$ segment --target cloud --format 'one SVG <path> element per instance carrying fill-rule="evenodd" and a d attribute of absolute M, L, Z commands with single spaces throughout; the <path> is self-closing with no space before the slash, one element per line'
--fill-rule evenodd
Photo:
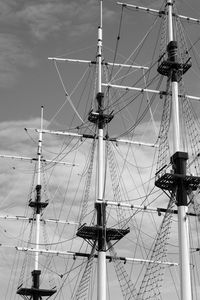
<path fill-rule="evenodd" d="M 17 13 L 19 20 L 20 20 L 26 23 L 26 25 L 30 28 L 32 33 L 36 38 L 41 39 L 45 38 L 47 35 L 60 29 L 61 25 L 60 17 L 64 14 L 65 10 L 65 6 L 61 3 L 41 3 L 43 4 L 29 5 L 28 5 L 22 10 Z"/>
<path fill-rule="evenodd" d="M 31 163 L 26 161 L 20 160 L 1 158 L 1 179 L 0 183 L 1 187 L 1 209 L 6 209 L 7 206 L 12 207 L 14 202 L 15 211 L 21 212 L 20 211 L 28 193 L 27 187 L 30 190 L 30 185 L 33 180 L 35 162 Z M 1 146 L 0 154 L 25 157 L 35 158 L 37 154 L 38 134 L 34 130 L 29 130 L 27 135 L 24 130 L 25 127 L 38 128 L 40 124 L 40 119 L 30 119 L 32 120 L 16 121 L 0 123 L 0 137 L 3 142 Z M 60 203 L 66 190 L 66 178 L 68 178 L 71 167 L 68 167 L 61 165 L 55 168 L 54 164 L 47 163 L 44 167 L 46 175 L 46 181 L 50 180 L 51 186 L 55 190 L 51 193 L 54 195 L 51 199 L 55 197 L 57 202 Z M 51 159 L 59 161 L 65 154 L 65 150 L 60 157 L 59 154 L 60 149 L 65 146 L 63 139 L 56 136 L 46 134 L 43 138 L 43 154 L 45 159 Z M 76 152 L 76 151 L 71 150 L 64 159 L 64 161 L 72 163 Z M 83 162 L 87 159 L 83 153 L 78 156 L 78 163 L 82 167 Z M 78 166 L 74 169 L 76 180 L 80 178 L 78 174 L 81 172 Z M 73 148 L 73 140 L 68 145 Z M 45 120 L 44 126 L 48 123 Z M 35 181 L 37 177 L 35 172 Z M 71 193 L 75 193 L 74 189 Z M 71 184 L 74 188 L 74 183 Z"/>
<path fill-rule="evenodd" d="M 21 29 L 23 25 L 23 31 L 29 30 L 35 38 L 42 40 L 54 33 L 64 29 L 69 36 L 77 36 L 90 31 L 93 26 L 93 23 L 97 21 L 99 13 L 97 1 L 92 0 L 78 1 L 49 1 L 43 0 L 36 3 L 32 1 L 24 2 L 10 1 L 6 4 L 2 1 L 0 1 L 1 14 L 0 15 L 0 22 L 3 24 L 7 24 L 17 26 Z M 104 13 L 104 18 L 109 20 L 113 17 L 113 12 L 111 9 L 105 8 Z"/>
<path fill-rule="evenodd" d="M 162 4 L 162 2 L 158 0 L 140 0 L 142 1 L 138 1 L 140 6 L 144 6 L 149 8 L 160 9 L 160 8 Z"/>
<path fill-rule="evenodd" d="M 85 165 L 84 174 L 78 175 L 79 169 L 75 170 L 75 181 L 69 181 L 70 175 L 70 168 L 62 167 L 53 169 L 49 164 L 45 170 L 51 174 L 52 169 L 55 173 L 54 177 L 47 177 L 47 182 L 52 185 L 50 191 L 50 203 L 45 212 L 44 217 L 49 218 L 51 217 L 56 218 L 75 220 L 75 214 L 79 212 L 77 205 L 81 200 L 84 193 L 82 188 L 78 194 L 76 187 L 79 183 L 79 178 L 87 177 L 88 164 L 86 163 L 88 156 L 87 145 L 85 142 L 83 153 L 77 155 L 77 159 L 80 164 Z M 32 179 L 34 172 L 34 164 L 4 160 L 2 158 L 1 163 L 0 188 L 1 192 L 0 196 L 1 210 L 2 214 L 24 215 L 25 207 L 28 203 L 29 190 L 34 187 Z M 37 149 L 37 142 L 38 136 L 30 131 L 31 139 L 24 133 L 23 127 L 39 127 L 40 119 L 33 119 L 31 120 L 25 120 L 0 123 L 0 138 L 2 142 L 1 152 L 14 155 L 20 155 L 35 157 Z M 161 222 L 161 217 L 156 215 L 154 220 L 151 214 L 142 216 L 136 215 L 131 228 L 133 235 L 123 239 L 116 247 L 119 255 L 126 255 L 131 257 L 136 243 L 137 247 L 136 258 L 141 258 L 140 249 L 145 246 L 149 249 L 149 245 L 153 239 L 152 234 L 155 230 L 155 220 Z M 126 154 L 125 146 L 114 147 L 117 160 L 130 161 L 129 168 L 134 167 L 133 154 L 137 159 L 139 166 L 149 167 L 148 158 L 150 150 L 142 150 L 135 146 L 134 152 L 129 151 L 128 156 Z M 15 245 L 19 236 L 21 222 L 10 221 L 9 225 L 7 220 L 1 222 L 1 243 L 8 245 Z M 57 152 L 56 145 L 62 145 L 62 149 L 71 145 L 62 138 L 52 137 L 48 135 L 44 135 L 44 154 L 55 158 Z M 68 239 L 70 234 L 75 236 L 74 227 L 67 228 L 64 226 L 60 229 L 56 226 L 47 224 L 49 236 L 54 242 L 59 241 L 59 237 L 62 233 L 60 240 Z M 131 191 L 130 179 L 131 176 L 136 185 L 140 184 L 140 179 L 136 180 L 137 174 L 136 169 L 131 173 L 126 171 L 123 163 L 116 165 L 120 175 L 129 186 L 129 194 L 125 193 L 124 196 L 127 200 L 130 192 L 134 195 L 133 186 Z M 5 250 L 1 252 L 3 256 L 7 257 L 7 261 L 3 260 L 2 271 L 7 280 L 10 278 L 10 272 L 13 268 L 12 263 L 15 256 L 11 251 L 11 247 L 7 256 Z M 64 244 L 64 250 L 78 251 L 80 244 L 80 239 L 75 241 L 72 249 L 68 244 Z M 20 271 L 23 264 L 20 260 L 13 280 L 18 281 Z M 111 222 L 116 223 L 116 213 L 108 208 L 107 212 L 111 218 Z M 143 232 L 148 233 L 143 242 L 135 237 L 139 231 L 141 235 Z M 61 274 L 65 272 L 65 264 L 60 267 L 57 262 L 57 274 Z M 91 211 L 94 209 L 95 194 L 91 193 L 89 196 L 92 202 Z M 25 225 L 26 230 L 24 240 L 29 231 L 30 226 Z M 131 202 L 135 204 L 140 203 L 142 198 Z M 91 188 L 95 189 L 96 182 L 92 181 Z M 115 159 L 113 159 L 110 169 L 114 168 Z M 113 193 L 111 193 L 109 198 L 106 200 L 113 200 Z M 66 160 L 71 159 L 70 154 L 66 156 Z M 110 176 L 108 171 L 106 179 L 110 180 Z M 139 186 L 140 191 L 135 191 L 141 195 L 142 190 Z M 140 223 L 142 222 L 144 226 L 141 231 Z M 9 290 L 9 293 L 13 293 L 14 288 Z M 43 244 L 43 236 L 41 231 L 41 240 Z M 106 196 L 109 191 L 106 185 Z M 131 253 L 127 250 L 130 244 Z M 34 260 L 32 258 L 31 265 L 32 269 Z M 72 186 L 72 190 L 68 188 L 68 184 Z M 27 214 L 31 215 L 31 208 Z M 4 285 L 8 287 L 8 280 Z M 115 179 L 115 184 L 118 184 L 117 179 Z M 165 195 L 165 202 L 167 203 L 167 198 Z M 136 213 L 132 209 L 131 214 Z M 174 239 L 174 232 L 172 231 L 172 236 Z M 42 256 L 40 256 L 40 264 L 42 260 Z M 2 277 L 0 283 L 4 282 Z M 44 125 L 48 125 L 47 120 Z M 55 271 L 55 266 L 51 269 Z M 49 147 L 46 146 L 48 141 Z M 123 192 L 123 184 L 121 190 Z M 151 196 L 155 198 L 155 194 Z M 34 243 L 30 246 L 34 247 Z M 3 293 L 6 289 L 2 289 Z M 71 211 L 68 207 L 71 206 Z"/>
<path fill-rule="evenodd" d="M 20 209 L 21 210 L 27 195 L 27 191 L 25 187 L 30 187 L 30 171 L 33 166 L 30 166 L 30 163 L 17 161 L 12 159 L 7 159 L 1 158 L 1 181 L 0 185 L 1 191 L 1 211 L 6 210 L 10 208 L 14 209 L 15 213 L 20 213 Z M 4 141 L 1 146 L 1 154 L 16 156 L 25 156 L 34 157 L 36 149 L 33 152 L 32 148 L 31 143 L 29 143 L 26 135 L 23 129 L 28 122 L 19 121 L 17 122 L 5 122 L 0 124 L 0 138 Z M 38 121 L 32 120 L 28 123 L 34 125 Z M 24 209 L 21 212 L 23 215 Z M 25 176 L 23 171 L 25 171 Z"/>
<path fill-rule="evenodd" d="M 4 2 L 2 1 L 0 1 L 0 17 L 2 18 L 6 16 L 4 15 L 8 15 L 10 13 L 11 9 L 10 5 L 7 1 L 6 4 L 4 0 Z"/>
<path fill-rule="evenodd" d="M 79 37 L 80 35 L 84 35 L 84 34 L 92 31 L 94 27 L 94 26 L 88 23 L 84 24 L 82 24 L 74 25 L 73 28 L 69 34 L 72 37 Z"/>
<path fill-rule="evenodd" d="M 0 41 L 0 87 L 12 87 L 17 81 L 20 76 L 22 69 L 34 67 L 37 64 L 38 56 L 37 52 L 37 59 L 33 57 L 33 54 L 36 49 L 40 52 L 40 45 L 35 47 L 37 41 L 44 42 L 49 38 L 58 38 L 58 32 L 61 40 L 63 37 L 61 33 L 64 33 L 64 38 L 76 38 L 92 32 L 96 25 L 98 18 L 98 12 L 97 1 L 74 1 L 49 1 L 43 0 L 35 2 L 33 1 L 20 1 L 12 0 L 4 1 L 0 0 L 0 24 L 1 28 Z M 110 19 L 112 15 L 112 11 L 109 9 L 105 9 L 105 18 Z M 30 50 L 32 45 L 34 45 L 33 50 Z"/>
<path fill-rule="evenodd" d="M 5 34 L 1 33 L 0 36 L 0 54 L 1 52 L 0 59 L 0 87 L 9 87 L 15 83 L 17 79 L 17 78 L 20 74 L 20 68 L 23 67 L 32 67 L 35 65 L 35 61 L 32 56 L 31 52 L 26 48 L 20 40 L 13 35 L 11 34 Z"/>

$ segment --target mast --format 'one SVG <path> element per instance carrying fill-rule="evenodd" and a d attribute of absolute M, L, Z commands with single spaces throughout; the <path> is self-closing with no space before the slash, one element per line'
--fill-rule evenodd
<path fill-rule="evenodd" d="M 172 121 L 173 127 L 173 145 L 174 153 L 181 150 L 181 146 L 180 127 L 179 104 L 178 93 L 178 74 L 175 70 L 171 70 L 171 74 L 172 94 L 172 117 L 173 123 Z M 174 56 L 178 54 L 176 54 L 177 48 L 177 44 L 175 40 L 174 41 L 173 26 L 173 21 L 172 12 L 173 4 L 173 0 L 169 0 L 167 1 L 168 11 L 168 35 L 169 39 L 168 50 L 169 55 L 174 55 L 173 59 L 175 60 L 177 58 Z"/>
<path fill-rule="evenodd" d="M 42 138 L 43 120 L 43 105 L 41 108 L 41 116 L 40 127 L 41 131 L 39 132 L 38 147 L 37 155 L 38 157 L 37 166 L 38 164 L 37 171 L 37 181 L 36 190 L 37 194 L 36 198 L 37 202 L 41 202 L 41 162 L 42 144 Z M 40 212 L 39 205 L 36 210 L 36 244 L 35 263 L 35 270 L 38 270 L 39 256 L 38 250 L 39 250 L 40 231 Z"/>
<path fill-rule="evenodd" d="M 98 158 L 97 162 L 98 168 L 97 195 L 98 204 L 96 201 L 95 205 L 97 216 L 97 222 L 96 226 L 84 226 L 79 227 L 76 235 L 86 240 L 92 240 L 93 244 L 97 244 L 98 259 L 97 278 L 97 300 L 106 300 L 106 246 L 107 228 L 105 227 L 106 221 L 106 207 L 105 203 L 103 199 L 104 187 L 104 128 L 105 124 L 110 122 L 113 117 L 114 116 L 105 114 L 103 110 L 104 108 L 103 101 L 104 95 L 102 92 L 102 6 L 103 0 L 99 0 L 100 14 L 100 23 L 98 29 L 97 55 L 96 59 L 97 63 L 97 72 L 98 76 L 97 81 L 97 92 L 96 96 L 97 104 L 97 110 L 94 112 L 92 111 L 89 113 L 88 120 L 96 125 L 98 130 Z"/>
<path fill-rule="evenodd" d="M 96 204 L 97 214 L 97 226 L 102 227 L 102 231 L 98 237 L 98 265 L 97 300 L 106 300 L 106 255 L 105 232 L 105 212 L 103 200 L 104 178 L 104 141 L 103 137 L 104 131 L 104 123 L 103 119 L 99 118 L 98 125 L 98 198 L 101 202 L 100 204 Z M 97 99 L 98 105 L 99 115 L 102 115 L 103 107 L 103 103 L 102 82 L 102 33 L 102 8 L 103 0 L 100 0 L 100 23 L 98 29 L 97 57 L 98 77 L 98 82 Z"/>
<path fill-rule="evenodd" d="M 177 181 L 177 194 L 178 218 L 179 253 L 180 269 L 180 282 L 181 300 L 191 300 L 191 285 L 189 249 L 188 223 L 187 210 L 187 193 L 182 180 Z M 185 152 L 181 152 L 181 146 L 180 121 L 179 108 L 178 85 L 178 70 L 173 69 L 171 74 L 172 96 L 172 101 L 173 141 L 174 155 L 171 157 L 174 162 L 174 171 L 179 174 L 186 175 L 186 161 L 189 155 Z M 177 49 L 177 43 L 174 39 L 173 32 L 173 19 L 172 15 L 173 5 L 173 0 L 167 0 L 168 12 L 168 31 L 169 37 L 168 52 L 170 56 L 173 51 L 173 59 L 176 63 Z"/>
<path fill-rule="evenodd" d="M 186 175 L 186 164 L 188 157 L 188 153 L 183 151 L 183 140 L 181 136 L 180 123 L 180 119 L 179 96 L 178 85 L 184 73 L 186 73 L 191 66 L 189 59 L 182 63 L 181 64 L 180 59 L 178 56 L 178 44 L 174 37 L 173 20 L 174 15 L 173 10 L 174 0 L 166 0 L 166 11 L 153 11 L 159 14 L 167 14 L 168 18 L 168 43 L 166 51 L 166 56 L 164 55 L 159 62 L 158 71 L 162 76 L 167 76 L 171 83 L 172 91 L 172 119 L 173 141 L 173 154 L 171 158 L 172 168 L 173 168 L 172 173 L 157 174 L 155 185 L 163 190 L 168 190 L 172 193 L 176 192 L 176 203 L 178 207 L 178 225 L 179 247 L 180 282 L 180 300 L 192 300 L 191 287 L 190 264 L 189 252 L 188 217 L 187 213 L 188 207 L 187 193 L 192 190 L 196 190 L 200 181 L 200 178 L 196 176 Z M 142 9 L 149 12 L 149 9 L 138 7 L 135 8 Z M 175 15 L 175 17 L 179 17 L 184 19 L 188 19 L 183 16 Z M 125 4 L 125 6 L 131 6 L 133 5 Z"/>
<path fill-rule="evenodd" d="M 186 164 L 188 157 L 188 153 L 183 151 L 183 138 L 181 137 L 180 126 L 180 118 L 179 99 L 178 84 L 181 79 L 183 74 L 189 69 L 191 65 L 187 60 L 185 64 L 181 64 L 178 55 L 178 42 L 174 39 L 173 28 L 173 8 L 174 0 L 166 0 L 167 13 L 168 17 L 168 32 L 167 59 L 164 59 L 158 68 L 158 72 L 163 75 L 168 77 L 171 82 L 172 92 L 172 118 L 173 140 L 173 150 L 174 154 L 172 155 L 171 160 L 173 171 L 172 175 L 166 173 L 157 180 L 154 184 L 162 189 L 166 189 L 176 193 L 176 203 L 178 207 L 178 226 L 179 248 L 180 281 L 180 298 L 183 300 L 192 300 L 191 285 L 189 249 L 188 220 L 187 212 L 188 208 L 187 192 L 190 188 L 188 185 L 194 185 L 195 180 L 199 182 L 199 178 L 192 176 L 186 176 Z M 190 181 L 191 184 L 187 185 L 186 181 Z M 196 189 L 196 186 L 194 187 L 190 189 Z"/>
<path fill-rule="evenodd" d="M 33 269 L 32 274 L 32 287 L 30 288 L 20 288 L 17 290 L 17 294 L 21 295 L 23 297 L 30 296 L 30 299 L 37 300 L 42 299 L 43 295 L 45 297 L 49 297 L 53 295 L 56 291 L 57 290 L 53 290 L 41 289 L 40 286 L 40 280 L 41 270 L 39 270 L 39 254 L 40 232 L 40 223 L 41 211 L 49 204 L 46 202 L 42 202 L 41 199 L 41 191 L 42 187 L 41 182 L 41 164 L 42 158 L 41 160 L 42 150 L 42 140 L 43 118 L 43 105 L 41 108 L 41 115 L 40 128 L 38 140 L 37 159 L 37 184 L 35 188 L 36 192 L 36 196 L 34 201 L 30 200 L 29 205 L 34 211 L 36 231 L 35 246 L 34 271 Z"/>
<path fill-rule="evenodd" d="M 167 190 L 171 192 L 171 194 L 176 193 L 176 203 L 178 207 L 178 224 L 180 272 L 180 300 L 192 300 L 191 287 L 190 264 L 189 252 L 188 217 L 187 213 L 188 207 L 187 193 L 191 192 L 192 190 L 196 190 L 200 182 L 200 178 L 196 176 L 186 175 L 186 165 L 188 157 L 188 153 L 183 151 L 183 139 L 181 135 L 179 99 L 181 99 L 179 92 L 179 82 L 181 79 L 183 74 L 186 73 L 191 66 L 190 58 L 182 62 L 178 54 L 178 44 L 174 37 L 173 18 L 177 18 L 193 21 L 199 25 L 199 20 L 175 14 L 173 11 L 173 7 L 175 0 L 166 0 L 165 11 L 160 11 L 128 4 L 118 3 L 118 4 L 129 7 L 133 7 L 136 9 L 143 10 L 147 12 L 152 12 L 159 15 L 167 15 L 168 19 L 168 43 L 166 51 L 159 59 L 158 71 L 161 75 L 166 76 L 171 83 L 172 119 L 173 141 L 173 154 L 171 158 L 172 172 L 170 173 L 161 172 L 162 169 L 157 172 L 156 177 L 155 185 L 163 190 Z"/>
<path fill-rule="evenodd" d="M 97 102 L 97 109 L 94 113 L 92 110 L 89 114 L 88 119 L 91 123 L 93 123 L 97 126 L 98 134 L 98 170 L 97 197 L 95 205 L 97 216 L 97 222 L 96 226 L 87 226 L 84 224 L 80 226 L 77 232 L 77 236 L 81 237 L 87 241 L 92 240 L 93 245 L 97 245 L 98 258 L 97 281 L 97 300 L 106 300 L 106 259 L 107 243 L 113 240 L 117 241 L 123 238 L 127 234 L 130 232 L 129 228 L 125 229 L 117 228 L 108 228 L 106 222 L 106 204 L 104 198 L 104 174 L 105 166 L 104 153 L 105 149 L 104 144 L 105 139 L 104 134 L 104 129 L 105 125 L 111 121 L 113 117 L 112 113 L 108 114 L 104 113 L 104 95 L 102 91 L 102 5 L 103 1 L 99 0 L 100 8 L 100 24 L 98 28 L 97 58 L 98 78 L 98 82 L 96 98 Z"/>

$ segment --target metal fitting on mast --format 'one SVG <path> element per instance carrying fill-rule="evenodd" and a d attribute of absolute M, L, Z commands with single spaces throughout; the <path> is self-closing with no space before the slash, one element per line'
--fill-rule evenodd
<path fill-rule="evenodd" d="M 185 57 L 185 61 L 181 62 L 180 61 L 178 54 L 178 45 L 177 41 L 170 41 L 167 46 L 167 50 L 165 55 L 162 55 L 160 60 L 159 61 L 158 67 L 157 71 L 162 75 L 169 77 L 171 76 L 173 82 L 174 81 L 180 81 L 183 74 L 187 72 L 191 65 L 190 57 Z"/>
<path fill-rule="evenodd" d="M 104 128 L 105 124 L 109 123 L 113 118 L 115 116 L 112 113 L 108 114 L 104 114 L 104 104 L 103 106 L 104 93 L 100 92 L 98 92 L 96 96 L 97 104 L 98 104 L 98 108 L 96 112 L 92 111 L 90 111 L 88 118 L 89 121 L 93 123 L 98 124 L 98 127 L 102 129 Z"/>

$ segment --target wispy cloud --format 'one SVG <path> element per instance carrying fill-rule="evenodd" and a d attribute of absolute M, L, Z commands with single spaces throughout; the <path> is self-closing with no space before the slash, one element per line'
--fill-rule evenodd
<path fill-rule="evenodd" d="M 4 141 L 1 147 L 0 154 L 15 156 L 35 158 L 37 155 L 38 134 L 33 130 L 29 130 L 27 135 L 24 130 L 25 127 L 38 128 L 40 125 L 40 119 L 32 119 L 30 120 L 6 122 L 0 123 L 0 139 Z M 12 159 L 1 158 L 1 182 L 0 180 L 1 190 L 0 200 L 2 210 L 2 203 L 5 203 L 4 199 L 9 197 L 12 189 L 12 197 L 9 198 L 11 202 L 15 198 L 15 205 L 19 206 L 22 200 L 22 194 L 27 194 L 27 187 L 29 187 L 33 179 L 34 169 L 34 164 L 30 164 L 30 162 Z M 62 145 L 62 141 L 57 137 L 50 135 L 44 135 L 44 144 L 43 154 L 45 159 L 61 160 L 65 153 L 59 154 L 59 144 Z M 47 173 L 51 174 L 52 168 L 56 174 L 56 180 L 52 185 L 57 185 L 59 181 L 60 189 L 66 189 L 63 179 L 66 175 L 66 170 L 69 171 L 69 168 L 65 166 L 61 166 L 58 173 L 54 164 L 47 163 L 44 167 Z M 67 155 L 64 161 L 73 163 L 74 151 L 70 151 L 73 153 Z M 86 159 L 83 153 L 77 158 L 79 162 L 83 163 Z M 54 180 L 55 177 L 51 175 L 51 180 Z M 77 177 L 79 172 L 76 167 Z M 15 186 L 17 182 L 17 189 Z M 44 123 L 45 126 L 46 121 Z"/>
<path fill-rule="evenodd" d="M 17 77 L 20 73 L 20 71 L 19 67 L 31 67 L 35 65 L 35 61 L 32 56 L 31 51 L 28 50 L 18 38 L 11 34 L 5 34 L 1 33 L 0 36 L 0 54 L 1 52 L 0 59 L 0 86 L 3 87 L 9 87 L 15 83 Z"/>
<path fill-rule="evenodd" d="M 65 6 L 61 3 L 42 3 L 40 4 L 32 5 L 28 5 L 23 9 L 20 11 L 18 11 L 17 15 L 22 22 L 26 23 L 26 25 L 30 28 L 32 33 L 35 37 L 39 39 L 43 39 L 48 35 L 60 29 L 62 22 L 61 23 L 61 18 L 66 10 Z"/>
<path fill-rule="evenodd" d="M 20 1 L 12 0 L 4 1 L 0 0 L 0 24 L 1 28 L 0 41 L 0 87 L 11 87 L 17 80 L 21 72 L 20 68 L 28 67 L 32 67 L 37 64 L 38 59 L 34 58 L 34 51 L 39 51 L 40 47 L 37 43 L 38 39 L 42 45 L 50 38 L 58 38 L 58 33 L 62 41 L 64 33 L 65 39 L 72 38 L 76 39 L 89 33 L 96 27 L 98 18 L 98 2 L 93 0 L 75 1 L 62 1 L 64 0 L 52 1 L 40 0 L 36 2 L 32 1 Z M 113 17 L 113 11 L 107 8 L 105 11 L 105 18 L 109 20 Z"/>
<path fill-rule="evenodd" d="M 66 33 L 72 36 L 77 36 L 83 33 L 81 26 L 83 26 L 85 32 L 90 30 L 95 20 L 96 23 L 98 15 L 98 2 L 93 0 L 77 1 L 67 1 L 60 0 L 56 1 L 51 1 L 41 0 L 36 3 L 32 1 L 25 1 L 22 6 L 22 2 L 10 1 L 6 4 L 2 1 L 0 1 L 1 14 L 0 15 L 0 22 L 9 24 L 10 27 L 13 24 L 19 26 L 25 26 L 24 30 L 29 30 L 35 38 L 42 40 L 51 34 L 57 32 L 64 27 Z M 111 19 L 114 13 L 111 9 L 105 8 L 104 19 Z"/>
<path fill-rule="evenodd" d="M 145 6 L 153 8 L 157 7 L 159 10 L 160 6 L 161 8 L 162 2 L 158 0 L 143 0 L 139 1 L 136 2 L 138 2 L 140 6 Z"/>
<path fill-rule="evenodd" d="M 66 32 L 70 35 L 77 35 L 82 33 L 82 30 L 77 31 L 77 27 L 81 29 L 80 24 L 85 28 L 89 29 L 90 26 L 85 26 L 85 24 L 91 24 L 93 18 L 95 17 L 94 10 L 97 6 L 93 3 L 89 3 L 88 1 L 82 1 L 85 3 L 71 2 L 49 2 L 43 1 L 38 4 L 26 5 L 26 7 L 17 14 L 20 20 L 26 23 L 26 24 L 30 29 L 33 35 L 37 38 L 41 40 L 50 35 L 60 30 L 64 26 Z"/>

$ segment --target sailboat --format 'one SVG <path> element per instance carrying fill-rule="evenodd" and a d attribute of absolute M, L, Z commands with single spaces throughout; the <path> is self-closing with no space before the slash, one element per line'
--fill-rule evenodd
<path fill-rule="evenodd" d="M 133 299 L 137 300 L 154 299 L 179 299 L 183 300 L 200 299 L 199 266 L 199 254 L 200 248 L 198 234 L 200 210 L 199 196 L 200 186 L 200 170 L 199 161 L 200 153 L 199 124 L 193 104 L 199 101 L 200 97 L 190 95 L 185 88 L 183 78 L 187 77 L 192 68 L 192 60 L 190 55 L 193 45 L 188 47 L 184 33 L 182 22 L 199 25 L 200 20 L 178 14 L 174 0 L 165 0 L 160 9 L 142 7 L 126 3 L 119 3 L 119 25 L 115 51 L 111 61 L 107 61 L 103 49 L 103 1 L 99 0 L 99 22 L 96 53 L 93 60 L 86 60 L 78 58 L 49 57 L 55 68 L 66 98 L 65 103 L 70 111 L 67 122 L 68 128 L 59 128 L 60 108 L 52 121 L 45 121 L 45 107 L 41 107 L 40 128 L 25 128 L 33 141 L 38 137 L 36 154 L 34 158 L 1 155 L 7 159 L 11 158 L 22 161 L 31 161 L 34 170 L 24 215 L 1 215 L 2 222 L 16 222 L 21 224 L 18 239 L 18 244 L 14 246 L 2 243 L 1 248 L 11 249 L 16 252 L 13 261 L 5 299 L 67 299 L 80 300 Z M 135 50 L 123 62 L 119 62 L 119 50 L 124 23 L 130 23 L 136 14 L 148 13 L 149 23 L 148 30 Z M 69 93 L 66 82 L 75 80 L 73 75 L 65 77 L 65 67 L 76 63 L 79 81 Z M 152 54 L 145 44 L 147 39 L 151 46 L 156 41 Z M 144 52 L 140 59 L 145 65 L 136 63 L 144 47 Z M 131 31 L 134 39 L 135 29 Z M 128 15 L 129 21 L 124 22 Z M 59 149 L 55 153 L 55 146 Z"/>

